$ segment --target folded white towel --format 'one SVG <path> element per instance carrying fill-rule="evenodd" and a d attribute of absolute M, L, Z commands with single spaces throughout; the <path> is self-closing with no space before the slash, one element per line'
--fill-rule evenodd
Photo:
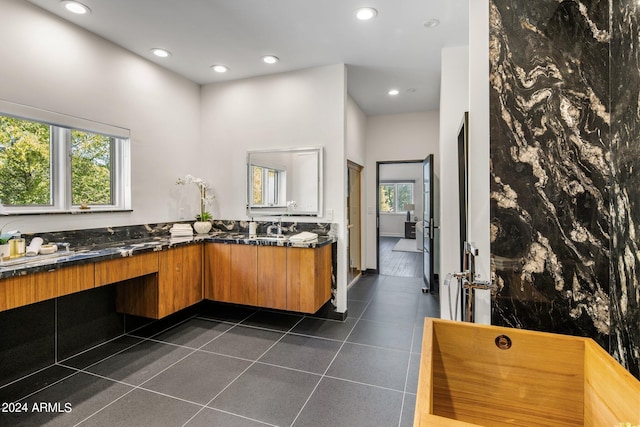
<path fill-rule="evenodd" d="M 31 241 L 29 245 L 26 249 L 26 256 L 37 256 L 43 243 L 43 239 L 39 237 L 34 237 Z"/>
<path fill-rule="evenodd" d="M 172 230 L 171 232 L 171 236 L 174 237 L 192 236 L 193 235 L 193 231 L 191 230 Z"/>
<path fill-rule="evenodd" d="M 308 242 L 312 241 L 317 240 L 318 236 L 318 234 L 310 232 L 305 231 L 291 236 L 289 237 L 289 241 L 294 242 Z"/>
<path fill-rule="evenodd" d="M 181 223 L 176 223 L 172 225 L 172 230 L 175 229 L 187 229 L 191 230 L 192 228 L 191 224 Z"/>

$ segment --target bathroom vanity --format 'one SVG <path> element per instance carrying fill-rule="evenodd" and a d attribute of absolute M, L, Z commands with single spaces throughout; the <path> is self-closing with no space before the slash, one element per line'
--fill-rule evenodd
<path fill-rule="evenodd" d="M 157 319 L 162 318 L 206 299 L 222 302 L 308 313 L 317 312 L 331 297 L 332 275 L 332 239 L 325 236 L 310 244 L 289 243 L 286 239 L 255 239 L 242 234 L 218 232 L 210 235 L 198 235 L 193 238 L 175 241 L 166 236 L 149 237 L 121 242 L 111 242 L 103 247 L 95 245 L 89 250 L 81 250 L 43 261 L 25 259 L 25 264 L 12 267 L 0 266 L 0 311 L 23 306 L 77 292 L 114 284 L 116 288 L 116 312 Z"/>

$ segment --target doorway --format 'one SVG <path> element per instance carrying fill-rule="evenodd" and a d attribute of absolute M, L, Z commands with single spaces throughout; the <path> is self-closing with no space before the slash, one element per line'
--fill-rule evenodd
<path fill-rule="evenodd" d="M 377 260 L 377 272 L 381 275 L 422 278 L 424 274 L 423 265 L 422 213 L 424 205 L 423 196 L 423 160 L 407 160 L 403 161 L 382 161 L 376 163 L 376 179 L 377 195 L 376 200 Z"/>
<path fill-rule="evenodd" d="M 362 270 L 362 248 L 361 244 L 362 228 L 361 189 L 361 174 L 363 167 L 349 160 L 347 163 L 348 187 L 347 196 L 347 223 L 349 263 L 347 275 L 347 283 L 351 284 L 360 277 Z"/>

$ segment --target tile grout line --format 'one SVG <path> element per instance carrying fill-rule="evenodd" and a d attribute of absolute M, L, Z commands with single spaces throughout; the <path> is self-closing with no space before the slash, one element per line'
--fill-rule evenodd
<path fill-rule="evenodd" d="M 316 384 L 311 392 L 298 412 L 296 416 L 289 426 L 292 427 L 298 419 L 312 397 L 316 391 L 321 381 L 325 378 L 328 371 L 331 367 L 335 361 L 338 355 L 346 343 L 348 339 L 351 335 L 353 331 L 362 318 L 363 314 L 369 306 L 373 297 L 371 297 L 367 303 L 365 307 L 358 317 L 356 321 L 351 329 L 343 341 L 338 350 Z"/>
<path fill-rule="evenodd" d="M 276 345 L 292 330 L 306 317 L 302 316 L 298 321 L 285 332 L 283 333 L 281 337 L 277 340 L 250 364 L 228 384 L 219 392 L 206 403 L 204 407 L 199 410 L 190 418 L 182 425 L 184 427 L 199 414 L 210 404 L 218 397 L 223 393 L 233 384 L 245 373 L 258 362 L 259 359 L 261 358 Z M 253 313 L 241 321 L 244 321 L 251 317 L 254 313 Z"/>

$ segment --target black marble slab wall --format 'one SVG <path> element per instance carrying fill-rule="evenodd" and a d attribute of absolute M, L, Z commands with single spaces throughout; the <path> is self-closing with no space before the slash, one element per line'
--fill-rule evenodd
<path fill-rule="evenodd" d="M 638 146 L 638 74 L 636 6 L 632 0 L 614 1 L 490 0 L 491 253 L 498 286 L 493 298 L 492 323 L 508 326 L 591 337 L 607 349 L 636 376 L 640 375 L 638 357 L 639 334 L 637 273 L 640 269 L 635 224 L 640 208 L 640 181 L 631 172 L 639 165 Z"/>

